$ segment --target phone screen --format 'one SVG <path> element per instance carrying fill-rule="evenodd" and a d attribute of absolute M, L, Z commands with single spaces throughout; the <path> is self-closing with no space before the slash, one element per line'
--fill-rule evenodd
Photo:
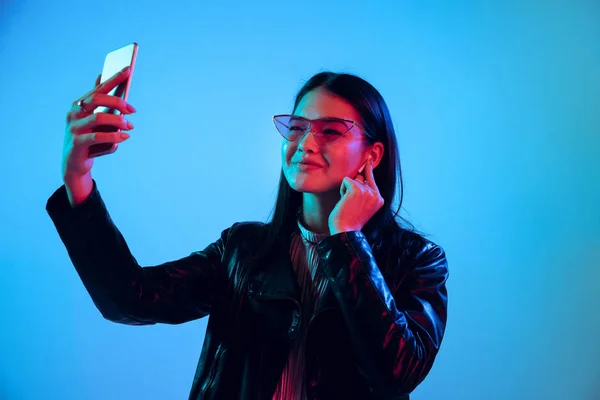
<path fill-rule="evenodd" d="M 120 97 L 125 100 L 127 100 L 138 47 L 137 43 L 132 43 L 128 45 L 110 52 L 106 56 L 101 76 L 100 84 L 104 82 L 129 65 L 131 69 L 129 78 L 111 90 L 108 94 Z M 117 148 L 117 144 L 107 143 L 105 144 L 97 144 L 90 146 L 89 153 L 90 158 L 114 152 Z M 121 114 L 118 110 L 102 106 L 98 106 L 93 113 L 104 113 Z M 114 132 L 121 131 L 113 126 L 98 126 L 94 131 L 101 132 Z"/>
<path fill-rule="evenodd" d="M 133 66 L 133 62 L 137 48 L 137 44 L 133 43 L 132 44 L 122 47 L 107 54 L 105 60 L 102 72 L 100 83 L 103 83 L 127 66 Z M 115 95 L 126 100 L 127 98 L 131 77 L 123 82 L 108 93 L 110 95 Z M 118 110 L 110 109 L 103 107 L 99 107 L 93 112 L 109 112 L 118 113 Z"/>

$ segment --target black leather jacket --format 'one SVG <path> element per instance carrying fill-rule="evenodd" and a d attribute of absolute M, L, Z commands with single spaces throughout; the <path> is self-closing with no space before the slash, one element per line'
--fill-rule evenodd
<path fill-rule="evenodd" d="M 257 241 L 265 224 L 257 222 L 236 223 L 224 230 L 215 242 L 185 258 L 155 266 L 141 268 L 132 255 L 124 239 L 110 218 L 94 182 L 94 191 L 86 201 L 74 208 L 69 205 L 64 185 L 50 197 L 46 207 L 81 279 L 96 306 L 106 319 L 122 324 L 143 325 L 159 323 L 178 324 L 210 315 L 203 347 L 191 389 L 190 399 L 218 399 L 271 400 L 288 355 L 290 342 L 301 325 L 308 324 L 306 352 L 309 399 L 409 399 L 408 395 L 429 373 L 441 343 L 446 325 L 448 268 L 444 252 L 438 245 L 406 230 L 396 251 L 385 251 L 386 243 L 373 249 L 361 231 L 346 232 L 330 236 L 318 244 L 317 250 L 330 285 L 309 322 L 301 320 L 298 285 L 295 279 L 288 251 L 284 246 L 274 247 L 272 261 L 255 267 L 242 284 L 232 278 L 237 269 L 247 268 L 245 253 L 261 243 Z"/>

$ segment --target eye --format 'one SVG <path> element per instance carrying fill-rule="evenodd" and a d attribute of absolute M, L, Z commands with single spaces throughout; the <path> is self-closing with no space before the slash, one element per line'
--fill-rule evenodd
<path fill-rule="evenodd" d="M 307 123 L 304 121 L 300 119 L 296 118 L 292 118 L 289 122 L 289 125 L 288 130 L 291 132 L 301 132 L 305 131 L 307 127 Z"/>
<path fill-rule="evenodd" d="M 348 130 L 344 123 L 337 121 L 324 121 L 324 122 L 321 127 L 321 132 L 326 135 L 336 136 L 340 136 Z"/>
<path fill-rule="evenodd" d="M 323 130 L 323 134 L 330 135 L 335 135 L 339 136 L 343 134 L 342 133 L 334 129 L 330 128 Z"/>

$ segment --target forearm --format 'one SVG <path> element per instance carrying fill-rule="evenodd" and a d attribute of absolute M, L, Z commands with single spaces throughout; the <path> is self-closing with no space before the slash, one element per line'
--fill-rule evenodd
<path fill-rule="evenodd" d="M 96 306 L 105 318 L 114 322 L 137 325 L 143 323 L 132 318 L 128 313 L 142 281 L 142 270 L 132 255 L 122 235 L 110 220 L 103 218 L 98 218 L 80 229 L 79 233 L 83 239 L 69 239 L 67 249 L 77 272 Z"/>
<path fill-rule="evenodd" d="M 184 257 L 158 265 L 141 267 L 132 255 L 122 235 L 112 220 L 93 180 L 92 190 L 89 196 L 76 207 L 72 207 L 67 199 L 66 187 L 62 186 L 49 199 L 46 208 L 77 272 L 96 306 L 105 318 L 114 322 L 132 325 L 142 325 L 158 323 L 178 324 L 206 316 L 210 311 L 216 293 L 222 293 L 228 277 L 219 274 L 222 255 L 231 228 L 223 230 L 219 239 L 209 245 L 202 251 L 196 251 Z"/>
<path fill-rule="evenodd" d="M 126 315 L 127 309 L 132 300 L 135 290 L 141 279 L 142 271 L 130 251 L 121 234 L 113 223 L 99 195 L 94 189 L 94 181 L 89 194 L 84 196 L 86 180 L 72 182 L 74 203 L 79 202 L 75 208 L 67 203 L 68 190 L 66 185 L 58 190 L 49 200 L 47 210 L 53 222 L 77 272 L 96 306 L 104 317 L 112 321 L 130 324 L 140 324 Z"/>
<path fill-rule="evenodd" d="M 384 395 L 409 393 L 423 380 L 431 368 L 439 347 L 445 324 L 445 309 L 442 318 L 438 315 L 445 306 L 445 291 L 431 293 L 431 297 L 422 299 L 410 293 L 393 295 L 374 259 L 366 239 L 360 232 L 347 232 L 323 245 L 320 253 L 325 262 L 323 269 L 328 278 L 349 330 L 360 370 L 378 392 Z M 402 299 L 402 310 L 397 302 L 396 298 Z M 407 284 L 405 290 L 410 289 Z"/>
<path fill-rule="evenodd" d="M 405 314 L 398 310 L 393 297 L 382 277 L 376 277 L 374 281 L 368 265 L 355 265 L 348 268 L 340 269 L 333 277 L 330 284 L 342 312 L 351 337 L 351 340 L 361 373 L 366 377 L 377 390 L 386 395 L 410 393 L 421 381 L 429 370 L 431 356 L 428 347 L 410 328 Z"/>

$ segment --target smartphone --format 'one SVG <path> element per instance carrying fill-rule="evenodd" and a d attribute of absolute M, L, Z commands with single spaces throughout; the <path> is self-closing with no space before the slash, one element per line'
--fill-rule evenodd
<path fill-rule="evenodd" d="M 120 97 L 126 101 L 128 97 L 136 59 L 138 50 L 138 44 L 134 42 L 125 46 L 112 51 L 106 55 L 102 72 L 100 83 L 105 82 L 121 70 L 128 66 L 131 68 L 130 75 L 127 80 L 118 85 L 107 94 Z M 118 146 L 118 143 L 100 143 L 89 146 L 89 158 L 97 157 L 115 152 Z M 121 114 L 118 110 L 101 106 L 95 109 L 94 113 L 106 113 Z M 95 128 L 95 132 L 120 132 L 113 126 L 106 125 Z"/>

